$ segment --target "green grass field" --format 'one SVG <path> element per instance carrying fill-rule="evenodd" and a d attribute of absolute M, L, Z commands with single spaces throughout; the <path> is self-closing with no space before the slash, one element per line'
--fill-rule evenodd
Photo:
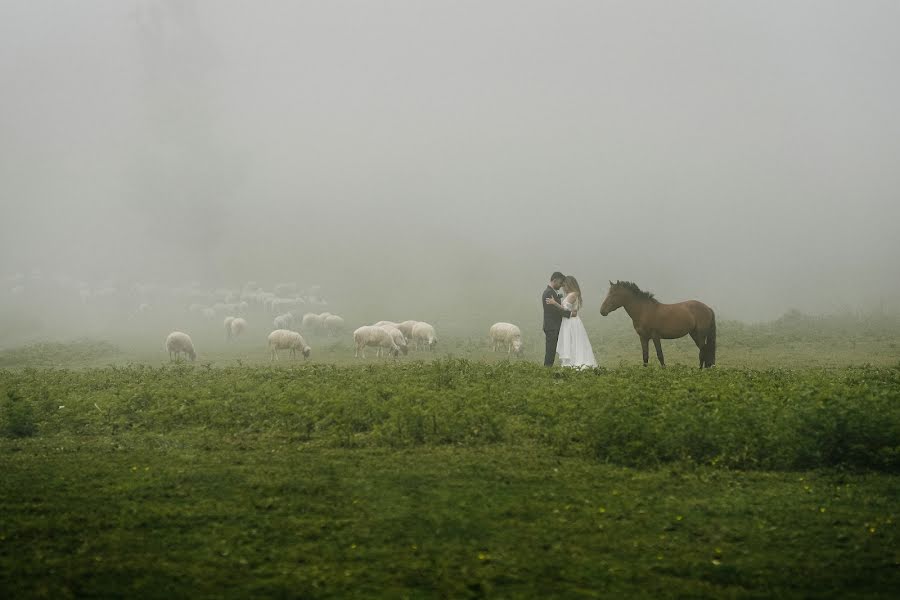
<path fill-rule="evenodd" d="M 892 598 L 900 587 L 900 538 L 896 523 L 900 499 L 900 376 L 895 331 L 843 330 L 840 323 L 797 320 L 790 326 L 720 326 L 720 366 L 704 373 L 694 368 L 696 352 L 683 340 L 665 344 L 670 369 L 642 368 L 636 339 L 623 328 L 592 334 L 603 368 L 585 372 L 540 368 L 534 343 L 526 360 L 508 361 L 487 351 L 477 336 L 446 336 L 439 353 L 413 355 L 397 360 L 354 360 L 346 340 L 317 340 L 313 361 L 284 361 L 272 367 L 255 341 L 204 343 L 197 363 L 169 365 L 159 343 L 147 350 L 127 339 L 37 345 L 0 352 L 0 591 L 3 597 L 491 597 Z"/>

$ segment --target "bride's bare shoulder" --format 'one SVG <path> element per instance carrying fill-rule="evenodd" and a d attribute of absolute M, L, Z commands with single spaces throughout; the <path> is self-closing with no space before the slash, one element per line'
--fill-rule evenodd
<path fill-rule="evenodd" d="M 577 293 L 575 292 L 571 292 L 565 297 L 565 301 L 570 303 L 574 303 L 577 298 Z"/>

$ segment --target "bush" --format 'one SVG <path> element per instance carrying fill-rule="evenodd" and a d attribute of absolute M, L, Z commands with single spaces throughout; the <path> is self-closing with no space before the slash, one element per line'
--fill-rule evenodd
<path fill-rule="evenodd" d="M 2 407 L 3 421 L 1 430 L 4 436 L 9 437 L 29 437 L 37 434 L 37 426 L 35 420 L 34 411 L 30 402 L 24 400 L 14 391 L 8 391 Z"/>

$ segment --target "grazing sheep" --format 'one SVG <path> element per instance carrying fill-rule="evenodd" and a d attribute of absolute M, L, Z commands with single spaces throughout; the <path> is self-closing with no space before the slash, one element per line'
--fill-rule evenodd
<path fill-rule="evenodd" d="M 415 343 L 416 350 L 418 350 L 420 341 L 427 346 L 433 351 L 437 341 L 435 330 L 433 326 L 425 322 L 417 322 L 412 329 L 412 338 Z"/>
<path fill-rule="evenodd" d="M 231 339 L 231 324 L 236 318 L 232 316 L 227 316 L 229 317 L 225 317 L 224 322 L 223 321 L 225 332 L 225 336 L 226 340 Z"/>
<path fill-rule="evenodd" d="M 414 327 L 418 322 L 413 320 L 407 320 L 396 325 L 407 339 L 412 339 L 412 331 Z"/>
<path fill-rule="evenodd" d="M 363 326 L 354 331 L 353 335 L 356 346 L 356 350 L 355 357 L 360 357 L 365 358 L 365 346 L 372 346 L 387 349 L 392 356 L 396 356 L 400 353 L 400 349 L 394 341 L 391 335 L 385 330 L 380 327 L 372 326 Z"/>
<path fill-rule="evenodd" d="M 318 331 L 322 326 L 322 322 L 319 315 L 314 313 L 307 313 L 303 315 L 301 323 L 301 328 L 308 333 Z"/>
<path fill-rule="evenodd" d="M 193 361 L 196 360 L 196 355 L 192 341 L 189 335 L 179 331 L 174 331 L 168 335 L 165 342 L 165 346 L 171 360 L 178 360 L 179 354 L 183 353 Z"/>
<path fill-rule="evenodd" d="M 263 305 L 266 310 L 269 310 L 272 301 L 276 296 L 274 293 L 270 292 L 259 291 L 256 295 L 256 302 Z"/>
<path fill-rule="evenodd" d="M 513 324 L 502 322 L 498 322 L 491 326 L 490 331 L 490 335 L 493 346 L 493 351 L 496 352 L 502 345 L 506 345 L 508 354 L 515 351 L 516 356 L 521 356 L 524 350 L 522 336 L 520 328 Z"/>
<path fill-rule="evenodd" d="M 345 324 L 344 319 L 337 315 L 330 315 L 324 319 L 324 329 L 329 336 L 334 336 L 343 331 Z"/>
<path fill-rule="evenodd" d="M 374 324 L 374 326 L 379 327 L 386 325 L 396 327 L 399 325 L 395 322 L 389 321 L 379 321 Z"/>
<path fill-rule="evenodd" d="M 404 355 L 408 354 L 408 341 L 401 331 L 396 327 L 389 325 L 381 325 L 380 327 L 389 333 L 394 342 L 400 349 Z M 381 355 L 381 348 L 379 348 L 377 355 Z"/>
<path fill-rule="evenodd" d="M 271 353 L 271 360 L 279 360 L 277 350 L 282 349 L 289 349 L 292 357 L 296 357 L 296 351 L 300 350 L 305 358 L 308 359 L 312 350 L 306 343 L 301 334 L 293 331 L 283 329 L 279 329 L 270 333 L 268 337 L 268 347 Z"/>
<path fill-rule="evenodd" d="M 268 301 L 268 307 L 271 312 L 278 313 L 284 311 L 289 311 L 295 309 L 299 309 L 303 303 L 301 300 L 294 298 L 286 298 L 276 297 Z"/>
<path fill-rule="evenodd" d="M 244 319 L 239 317 L 231 321 L 230 328 L 232 338 L 237 338 L 242 332 L 246 330 L 247 326 L 247 321 Z"/>
<path fill-rule="evenodd" d="M 298 289 L 298 285 L 293 282 L 279 282 L 274 285 L 274 290 L 276 294 L 292 294 L 296 293 Z"/>
<path fill-rule="evenodd" d="M 292 329 L 294 321 L 294 317 L 292 313 L 289 312 L 275 317 L 273 323 L 276 329 L 283 330 L 288 330 Z"/>

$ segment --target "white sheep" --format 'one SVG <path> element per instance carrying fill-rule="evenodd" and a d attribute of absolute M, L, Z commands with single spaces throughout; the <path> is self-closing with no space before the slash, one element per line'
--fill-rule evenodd
<path fill-rule="evenodd" d="M 231 324 L 236 318 L 232 316 L 226 316 L 223 322 L 225 331 L 225 336 L 226 340 L 231 339 Z"/>
<path fill-rule="evenodd" d="M 325 318 L 324 323 L 324 329 L 330 336 L 334 336 L 343 331 L 345 324 L 344 319 L 337 315 L 332 314 Z"/>
<path fill-rule="evenodd" d="M 412 339 L 412 331 L 414 327 L 418 322 L 413 320 L 408 320 L 397 324 L 396 326 L 403 334 L 407 339 Z"/>
<path fill-rule="evenodd" d="M 436 333 L 433 326 L 425 322 L 418 322 L 413 326 L 412 333 L 412 338 L 415 343 L 416 350 L 419 350 L 419 343 L 421 342 L 433 350 L 437 342 Z"/>
<path fill-rule="evenodd" d="M 271 311 L 275 313 L 279 313 L 284 311 L 288 311 L 300 308 L 303 303 L 301 300 L 294 298 L 289 298 L 275 297 L 269 301 L 268 306 Z"/>
<path fill-rule="evenodd" d="M 177 360 L 180 353 L 183 353 L 193 361 L 196 359 L 196 353 L 190 336 L 180 331 L 174 331 L 168 335 L 165 342 L 165 346 L 171 360 Z"/>
<path fill-rule="evenodd" d="M 287 313 L 274 317 L 273 323 L 276 329 L 284 330 L 288 330 L 292 329 L 294 321 L 294 317 L 291 312 L 287 312 Z"/>
<path fill-rule="evenodd" d="M 304 357 L 308 359 L 312 350 L 307 344 L 301 334 L 293 331 L 283 329 L 279 329 L 270 333 L 268 337 L 268 347 L 271 353 L 272 360 L 279 360 L 277 350 L 282 349 L 289 349 L 292 357 L 296 357 L 296 351 L 300 350 Z"/>
<path fill-rule="evenodd" d="M 365 346 L 371 346 L 388 349 L 391 355 L 396 356 L 400 353 L 400 349 L 394 341 L 391 335 L 385 330 L 380 327 L 372 326 L 362 326 L 352 333 L 356 344 L 356 351 L 355 356 L 365 358 Z"/>
<path fill-rule="evenodd" d="M 408 352 L 408 341 L 401 331 L 397 327 L 390 325 L 381 325 L 380 328 L 388 332 L 396 345 L 400 348 L 401 351 L 405 356 Z M 379 348 L 377 355 L 381 355 L 381 348 Z"/>
<path fill-rule="evenodd" d="M 495 352 L 504 345 L 506 345 L 508 354 L 513 351 L 517 356 L 521 356 L 524 348 L 523 345 L 522 336 L 520 328 L 516 325 L 504 322 L 498 322 L 491 326 L 490 331 L 490 335 L 493 346 L 493 351 Z"/>
<path fill-rule="evenodd" d="M 307 313 L 303 315 L 301 322 L 301 327 L 305 332 L 310 333 L 317 331 L 323 326 L 319 315 L 314 313 Z"/>
<path fill-rule="evenodd" d="M 379 327 L 386 325 L 397 327 L 398 323 L 391 321 L 379 321 L 375 323 L 374 322 L 374 326 Z"/>
<path fill-rule="evenodd" d="M 232 320 L 230 324 L 230 330 L 232 338 L 237 338 L 242 332 L 246 330 L 247 326 L 247 321 L 244 319 L 239 317 Z"/>
<path fill-rule="evenodd" d="M 279 282 L 274 285 L 274 290 L 276 294 L 291 294 L 296 293 L 298 289 L 298 285 L 294 282 Z"/>
<path fill-rule="evenodd" d="M 216 312 L 213 308 L 207 307 L 203 307 L 200 312 L 203 317 L 209 320 L 213 320 L 216 316 Z"/>

